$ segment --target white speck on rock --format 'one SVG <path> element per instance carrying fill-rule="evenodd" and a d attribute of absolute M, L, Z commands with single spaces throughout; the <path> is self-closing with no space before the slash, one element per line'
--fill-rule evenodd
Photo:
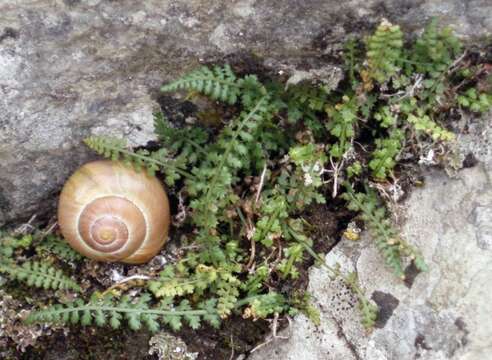
<path fill-rule="evenodd" d="M 132 15 L 132 22 L 135 23 L 141 23 L 145 20 L 147 15 L 145 11 L 141 10 Z"/>
<path fill-rule="evenodd" d="M 255 0 L 242 0 L 244 1 L 239 1 L 233 9 L 233 13 L 237 16 L 245 18 L 246 17 L 250 17 L 248 16 L 254 15 L 255 11 L 254 7 Z"/>

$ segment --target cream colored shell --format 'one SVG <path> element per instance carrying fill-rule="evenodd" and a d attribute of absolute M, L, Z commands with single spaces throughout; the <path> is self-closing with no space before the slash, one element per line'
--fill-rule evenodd
<path fill-rule="evenodd" d="M 137 172 L 121 163 L 104 160 L 85 164 L 70 177 L 61 192 L 58 209 L 58 221 L 63 236 L 76 251 L 90 258 L 101 261 L 119 261 L 133 264 L 146 262 L 158 253 L 167 239 L 170 223 L 170 215 L 168 198 L 162 185 L 155 177 L 148 176 L 145 172 Z"/>

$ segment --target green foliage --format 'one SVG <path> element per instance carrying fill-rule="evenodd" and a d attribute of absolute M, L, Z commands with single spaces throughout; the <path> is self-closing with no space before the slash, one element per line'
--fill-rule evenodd
<path fill-rule="evenodd" d="M 368 165 L 372 172 L 373 176 L 377 179 L 385 179 L 395 166 L 397 162 L 397 158 L 402 146 L 403 134 L 400 130 L 396 129 L 390 133 L 388 137 L 375 139 L 376 149 L 372 154 L 372 158 Z"/>
<path fill-rule="evenodd" d="M 154 152 L 150 152 L 144 149 L 136 151 L 129 150 L 127 147 L 127 142 L 123 139 L 107 137 L 93 136 L 85 139 L 84 142 L 87 146 L 99 154 L 114 161 L 120 161 L 133 168 L 138 171 L 145 169 L 150 176 L 154 176 L 157 171 L 161 171 L 165 174 L 167 183 L 171 186 L 175 184 L 175 181 L 183 176 L 193 178 L 193 176 L 182 169 L 183 166 L 178 159 L 172 159 L 169 155 L 167 148 L 162 148 Z"/>
<path fill-rule="evenodd" d="M 414 126 L 415 130 L 422 133 L 428 134 L 434 140 L 450 141 L 456 138 L 454 134 L 438 126 L 435 122 L 431 120 L 429 116 L 419 111 L 417 116 L 412 114 L 408 115 L 407 121 Z"/>
<path fill-rule="evenodd" d="M 33 241 L 33 236 L 29 234 L 22 235 L 18 236 L 8 235 L 10 234 L 3 234 L 0 230 L 0 257 L 11 258 L 17 249 L 25 249 L 30 247 Z"/>
<path fill-rule="evenodd" d="M 62 289 L 71 290 L 79 292 L 81 290 L 79 285 L 65 275 L 62 270 L 57 269 L 50 264 L 45 262 L 30 261 L 26 261 L 19 265 L 18 265 L 13 261 L 6 259 L 0 259 L 0 272 L 7 274 L 11 280 L 17 280 L 23 282 L 29 286 L 40 288 L 56 290 Z"/>
<path fill-rule="evenodd" d="M 332 106 L 327 106 L 326 110 L 330 120 L 326 125 L 331 135 L 335 136 L 338 140 L 335 144 L 331 145 L 329 153 L 333 158 L 342 158 L 345 153 L 351 148 L 351 142 L 355 134 L 355 126 L 357 122 L 358 115 L 357 114 L 359 105 L 356 97 L 350 97 L 346 95 L 342 97 L 342 102 Z"/>
<path fill-rule="evenodd" d="M 402 258 L 407 257 L 412 260 L 418 269 L 422 271 L 426 271 L 427 267 L 420 253 L 400 237 L 398 231 L 392 226 L 391 221 L 387 216 L 386 210 L 379 200 L 376 194 L 372 189 L 366 188 L 366 193 L 356 193 L 348 183 L 346 187 L 347 191 L 342 196 L 348 203 L 348 209 L 355 211 L 360 211 L 361 217 L 365 222 L 375 240 L 377 246 L 385 260 L 388 266 L 392 268 L 396 276 L 404 279 L 404 272 Z"/>
<path fill-rule="evenodd" d="M 163 147 L 167 149 L 173 155 L 179 154 L 180 160 L 180 165 L 188 165 L 196 163 L 204 154 L 203 148 L 208 140 L 208 134 L 202 127 L 191 127 L 177 128 L 172 125 L 162 112 L 156 112 L 154 115 L 154 130 L 160 141 Z"/>
<path fill-rule="evenodd" d="M 152 297 L 145 293 L 133 299 L 127 296 L 117 299 L 109 295 L 101 297 L 96 295 L 86 304 L 80 298 L 71 303 L 54 305 L 45 309 L 32 312 L 27 319 L 27 323 L 40 323 L 79 324 L 86 326 L 94 324 L 98 326 L 110 325 L 114 329 L 120 328 L 124 319 L 127 323 L 129 328 L 135 331 L 140 330 L 144 325 L 150 332 L 156 332 L 161 328 L 160 323 L 168 325 L 177 332 L 185 321 L 192 329 L 197 329 L 204 320 L 217 328 L 220 320 L 215 310 L 215 301 L 212 299 L 200 304 L 194 310 L 187 300 L 183 300 L 176 306 L 166 298 L 155 305 L 151 305 Z"/>
<path fill-rule="evenodd" d="M 450 28 L 438 29 L 437 19 L 433 19 L 426 28 L 423 33 L 416 41 L 411 53 L 411 59 L 415 65 L 415 70 L 419 73 L 428 75 L 432 78 L 436 78 L 441 77 L 462 51 L 462 47 L 459 39 L 454 36 Z"/>
<path fill-rule="evenodd" d="M 466 108 L 473 112 L 478 113 L 484 113 L 488 111 L 492 106 L 492 94 L 482 93 L 478 93 L 475 88 L 469 88 L 465 93 L 457 97 L 458 104 L 464 108 Z"/>
<path fill-rule="evenodd" d="M 359 212 L 387 264 L 399 277 L 403 277 L 405 261 L 412 261 L 422 272 L 427 268 L 419 251 L 403 241 L 391 223 L 387 210 L 374 191 L 367 187 L 365 192 L 354 192 L 368 183 L 368 178 L 385 183 L 407 178 L 410 167 L 402 167 L 400 158 L 419 159 L 419 151 L 437 146 L 442 150 L 455 136 L 447 129 L 450 111 L 461 105 L 462 111 L 483 112 L 490 108 L 490 94 L 485 92 L 478 66 L 472 70 L 463 59 L 460 42 L 446 29 L 440 30 L 434 22 L 412 43 L 405 44 L 399 27 L 384 20 L 364 45 L 353 38 L 346 44 L 344 62 L 347 75 L 338 88 L 330 92 L 324 85 L 311 83 L 283 84 L 271 79 L 263 84 L 256 75 L 237 76 L 229 66 L 202 67 L 162 87 L 162 91 L 187 90 L 192 101 L 200 94 L 232 106 L 225 110 L 221 104 L 221 125 L 210 129 L 201 123 L 178 126 L 159 111 L 154 114 L 154 126 L 161 148 L 132 150 L 124 140 L 92 136 L 85 143 L 104 157 L 121 161 L 137 169 L 164 175 L 171 194 L 179 194 L 180 215 L 185 214 L 179 225 L 183 245 L 175 262 L 166 266 L 131 297 L 108 290 L 113 296 L 94 296 L 87 303 L 82 300 L 33 312 L 30 321 L 109 325 L 118 328 L 125 324 L 136 331 L 144 326 L 155 332 L 164 325 L 176 330 L 184 324 L 196 329 L 204 320 L 216 325 L 236 312 L 254 320 L 302 311 L 315 321 L 320 321 L 316 309 L 305 297 L 299 297 L 295 289 L 304 261 L 311 257 L 334 278 L 340 279 L 357 298 L 363 325 L 369 329 L 374 326 L 378 313 L 377 306 L 365 297 L 356 273 L 344 273 L 339 266 L 329 267 L 313 249 L 321 240 L 313 237 L 313 226 L 304 218 L 310 205 L 327 203 L 330 209 L 340 205 L 339 196 L 345 199 L 349 210 Z M 20 246 L 17 240 L 0 247 L 5 259 L 31 245 L 27 240 Z M 61 259 L 69 259 L 73 255 L 57 246 L 46 245 L 52 240 L 38 245 L 39 252 L 49 251 Z M 344 192 L 338 185 L 351 181 Z"/>
<path fill-rule="evenodd" d="M 285 302 L 285 298 L 281 295 L 275 292 L 269 292 L 269 293 L 261 295 L 256 296 L 251 298 L 248 303 L 249 306 L 245 309 L 244 316 L 247 318 L 251 316 L 255 319 L 260 318 L 265 318 L 275 313 L 279 314 L 285 312 L 289 305 Z"/>
<path fill-rule="evenodd" d="M 231 105 L 235 104 L 241 91 L 241 82 L 239 82 L 229 66 L 227 65 L 222 68 L 217 66 L 216 66 L 211 69 L 205 66 L 202 67 L 175 81 L 161 87 L 161 91 L 166 92 L 180 90 L 182 89 L 195 91 L 211 97 L 212 99 L 219 100 L 226 102 Z"/>
<path fill-rule="evenodd" d="M 373 35 L 368 38 L 367 43 L 367 56 L 368 66 L 366 74 L 368 79 L 373 79 L 381 84 L 388 81 L 391 77 L 396 75 L 400 69 L 399 62 L 402 56 L 403 36 L 399 26 L 394 25 L 384 20 L 378 27 Z"/>
<path fill-rule="evenodd" d="M 394 127 L 397 123 L 397 117 L 391 111 L 389 106 L 382 106 L 379 110 L 374 116 L 374 118 L 378 121 L 379 121 L 381 127 L 384 128 Z"/>
<path fill-rule="evenodd" d="M 80 292 L 81 290 L 80 286 L 63 272 L 61 269 L 58 269 L 49 262 L 42 260 L 38 261 L 34 260 L 25 260 L 25 254 L 36 242 L 36 234 L 12 234 L 0 232 L 0 273 L 4 274 L 12 281 L 19 281 L 30 287 L 34 287 L 55 290 L 70 290 Z"/>
<path fill-rule="evenodd" d="M 42 240 L 40 244 L 36 246 L 36 251 L 40 254 L 53 254 L 60 259 L 68 262 L 79 261 L 83 259 L 82 255 L 79 254 L 69 246 L 67 242 L 63 239 L 55 235 L 51 234 Z"/>

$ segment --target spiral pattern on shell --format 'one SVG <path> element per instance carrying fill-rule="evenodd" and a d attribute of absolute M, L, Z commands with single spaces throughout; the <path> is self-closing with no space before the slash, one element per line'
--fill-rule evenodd
<path fill-rule="evenodd" d="M 58 220 L 62 234 L 71 246 L 80 253 L 92 259 L 103 261 L 119 261 L 127 263 L 142 263 L 147 261 L 159 252 L 167 238 L 170 222 L 169 202 L 164 189 L 159 180 L 142 172 L 137 172 L 121 163 L 104 160 L 85 164 L 70 177 L 61 192 L 58 210 Z"/>

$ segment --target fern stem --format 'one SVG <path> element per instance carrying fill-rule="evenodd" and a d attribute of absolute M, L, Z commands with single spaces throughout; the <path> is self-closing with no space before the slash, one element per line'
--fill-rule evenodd
<path fill-rule="evenodd" d="M 176 172 L 185 177 L 191 180 L 197 180 L 196 176 L 188 172 L 181 169 L 180 168 L 169 163 L 164 163 L 155 159 L 151 158 L 147 156 L 140 155 L 132 151 L 131 151 L 108 145 L 107 147 L 112 150 L 116 151 L 141 160 L 148 163 L 153 163 L 157 165 L 162 168 L 169 167 L 173 168 Z"/>
<path fill-rule="evenodd" d="M 204 81 L 202 82 L 213 80 L 214 83 L 219 83 L 229 87 L 238 88 L 236 89 L 241 89 L 243 88 L 240 83 L 239 85 L 238 83 L 225 80 L 219 79 L 215 77 L 211 78 L 211 77 L 198 76 L 194 76 L 192 81 Z M 178 82 L 173 82 L 167 85 L 162 86 L 159 91 L 165 92 L 172 91 L 176 90 L 174 88 L 179 81 L 178 88 L 185 87 L 180 84 L 182 84 L 186 83 L 179 80 Z"/>
<path fill-rule="evenodd" d="M 170 315 L 182 316 L 187 315 L 206 315 L 210 312 L 206 310 L 168 310 L 146 309 L 137 308 L 133 309 L 132 308 L 116 307 L 107 306 L 87 305 L 82 306 L 54 310 L 52 309 L 37 312 L 36 315 L 45 312 L 51 314 L 58 314 L 71 313 L 77 311 L 96 311 L 126 313 L 148 314 L 163 315 L 163 316 Z"/>
<path fill-rule="evenodd" d="M 207 153 L 203 148 L 202 146 L 197 143 L 193 140 L 189 139 L 185 139 L 185 141 L 189 143 L 191 145 L 203 155 L 206 156 L 207 154 Z"/>

